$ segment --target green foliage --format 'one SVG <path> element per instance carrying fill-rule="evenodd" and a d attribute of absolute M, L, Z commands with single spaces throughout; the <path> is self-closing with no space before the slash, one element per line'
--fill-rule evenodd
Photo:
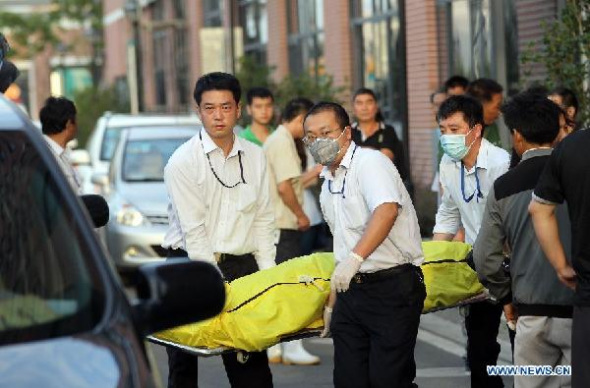
<path fill-rule="evenodd" d="M 339 98 L 347 89 L 343 86 L 334 86 L 333 77 L 329 75 L 325 75 L 316 77 L 306 73 L 298 75 L 289 74 L 276 84 L 272 78 L 272 74 L 276 68 L 259 62 L 255 58 L 248 56 L 242 56 L 239 61 L 239 69 L 236 73 L 236 76 L 239 80 L 243 91 L 242 104 L 246 105 L 246 99 L 245 95 L 248 90 L 253 87 L 266 87 L 272 91 L 275 98 L 275 105 L 280 109 L 284 107 L 289 100 L 298 97 L 305 97 L 315 102 L 322 101 L 327 101 L 342 102 Z M 250 118 L 243 116 L 243 124 L 247 123 Z"/>
<path fill-rule="evenodd" d="M 338 97 L 343 94 L 346 89 L 344 86 L 334 86 L 332 75 L 327 75 L 315 78 L 307 74 L 297 75 L 288 74 L 277 86 L 275 94 L 277 103 L 280 107 L 284 107 L 289 100 L 296 97 L 305 97 L 315 102 L 324 101 L 329 101 L 343 103 Z"/>
<path fill-rule="evenodd" d="M 561 85 L 574 91 L 579 100 L 580 108 L 578 115 L 578 122 L 588 125 L 590 121 L 590 0 L 568 0 L 558 19 L 551 23 L 543 22 L 543 36 L 540 42 L 531 42 L 521 57 L 525 70 L 525 77 L 531 76 L 530 65 L 537 64 L 543 64 L 548 72 L 547 85 L 550 88 Z"/>
<path fill-rule="evenodd" d="M 56 46 L 60 43 L 60 21 L 65 20 L 79 24 L 93 41 L 94 50 L 98 50 L 102 45 L 102 1 L 94 0 L 51 0 L 50 12 L 40 12 L 28 14 L 19 14 L 7 12 L 0 12 L 0 26 L 10 30 L 10 40 L 15 54 L 24 57 L 31 57 L 40 52 L 49 46 Z M 62 46 L 66 52 L 72 48 L 67 46 Z"/>
<path fill-rule="evenodd" d="M 120 113 L 129 113 L 130 109 L 128 101 L 120 97 L 120 94 L 116 92 L 114 87 L 101 89 L 94 87 L 88 87 L 88 88 L 75 92 L 74 99 L 78 113 L 77 115 L 78 135 L 79 146 L 84 147 L 89 136 L 93 129 L 98 118 L 103 115 L 106 111 L 110 111 Z"/>

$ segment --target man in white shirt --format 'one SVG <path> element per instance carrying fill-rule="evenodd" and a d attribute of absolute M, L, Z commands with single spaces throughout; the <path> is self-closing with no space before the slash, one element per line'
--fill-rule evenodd
<path fill-rule="evenodd" d="M 241 113 L 240 101 L 241 91 L 238 80 L 232 75 L 224 73 L 211 73 L 203 76 L 196 83 L 194 94 L 198 114 L 205 128 L 200 133 L 178 148 L 165 167 L 164 178 L 170 201 L 168 208 L 170 225 L 162 246 L 169 250 L 169 257 L 187 257 L 192 260 L 205 261 L 217 266 L 227 280 L 232 280 L 275 265 L 274 218 L 269 191 L 269 176 L 266 162 L 262 149 L 234 135 L 233 129 Z M 272 387 L 272 379 L 266 352 L 250 353 L 246 363 L 238 363 L 235 353 L 222 356 L 231 387 Z M 198 378 L 198 358 L 176 349 L 168 349 L 169 363 L 168 387 L 196 387 Z"/>
<path fill-rule="evenodd" d="M 343 107 L 334 103 L 325 102 L 314 105 L 304 121 L 306 135 L 304 140 L 315 160 L 325 166 L 321 174 L 325 178 L 320 197 L 322 210 L 334 236 L 334 253 L 337 264 L 331 279 L 332 294 L 324 313 L 326 327 L 324 335 L 331 331 L 334 342 L 334 383 L 336 387 L 356 387 L 381 386 L 412 387 L 416 370 L 414 351 L 420 318 L 426 293 L 422 273 L 419 266 L 423 261 L 420 233 L 416 214 L 408 193 L 393 163 L 379 151 L 359 147 L 353 142 L 349 118 Z"/>
<path fill-rule="evenodd" d="M 465 228 L 465 241 L 470 244 L 474 244 L 481 225 L 488 193 L 495 180 L 508 170 L 509 154 L 504 150 L 483 139 L 483 110 L 481 104 L 471 97 L 458 95 L 450 97 L 442 103 L 437 115 L 441 131 L 441 145 L 445 153 L 440 164 L 440 180 L 443 191 L 441 204 L 436 215 L 433 240 L 452 240 L 461 225 Z M 468 338 L 467 358 L 471 373 L 471 387 L 503 387 L 502 379 L 497 376 L 488 376 L 486 366 L 496 364 L 500 346 L 496 340 L 502 312 L 502 305 L 485 302 L 470 304 L 465 323 Z"/>
<path fill-rule="evenodd" d="M 64 97 L 49 97 L 40 111 L 40 118 L 42 131 L 45 140 L 49 146 L 63 172 L 75 193 L 79 195 L 82 194 L 81 184 L 81 180 L 70 162 L 69 151 L 66 146 L 67 143 L 75 138 L 77 134 L 77 128 L 76 119 L 77 111 L 73 102 Z"/>

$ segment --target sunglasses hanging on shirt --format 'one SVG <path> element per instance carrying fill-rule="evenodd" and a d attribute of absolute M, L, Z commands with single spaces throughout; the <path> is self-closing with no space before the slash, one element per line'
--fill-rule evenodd
<path fill-rule="evenodd" d="M 238 152 L 239 167 L 240 166 L 241 181 L 239 181 L 233 185 L 228 185 L 221 180 L 215 171 L 211 162 L 209 154 L 205 152 L 202 140 L 202 134 L 203 133 L 199 132 L 199 137 L 201 144 L 202 149 L 206 156 L 209 164 L 210 169 L 217 181 L 224 187 L 229 189 L 234 188 L 240 184 L 246 184 L 241 156 L 241 154 L 242 153 Z"/>
<path fill-rule="evenodd" d="M 465 191 L 465 171 L 466 169 L 462 161 L 461 163 L 461 189 L 463 198 L 466 203 L 468 203 L 472 200 L 475 195 L 476 194 L 477 194 L 477 198 L 476 200 L 477 202 L 484 197 L 482 193 L 480 188 L 480 184 L 477 171 L 477 165 L 473 168 L 475 168 L 474 175 L 475 173 L 476 187 L 476 191 L 473 193 L 468 197 L 466 196 Z"/>

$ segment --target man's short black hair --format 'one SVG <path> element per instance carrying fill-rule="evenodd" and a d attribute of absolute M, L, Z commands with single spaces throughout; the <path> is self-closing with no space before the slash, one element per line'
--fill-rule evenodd
<path fill-rule="evenodd" d="M 327 102 L 323 101 L 325 102 L 320 102 L 311 107 L 311 109 L 307 113 L 304 120 L 304 124 L 307 119 L 310 116 L 324 112 L 333 112 L 340 127 L 342 129 L 350 125 L 350 119 L 348 114 L 344 108 L 339 104 L 331 102 Z"/>
<path fill-rule="evenodd" d="M 19 72 L 16 66 L 11 62 L 4 60 L 2 66 L 0 69 L 0 93 L 4 93 L 9 87 L 19 76 Z"/>
<path fill-rule="evenodd" d="M 552 143 L 555 139 L 559 132 L 560 126 L 559 119 L 561 114 L 564 114 L 563 110 L 557 105 L 542 95 L 525 91 L 516 95 L 502 106 L 501 110 L 504 116 L 504 120 L 507 126 L 511 131 L 516 130 L 522 135 L 527 142 L 535 144 L 543 144 Z"/>
<path fill-rule="evenodd" d="M 372 89 L 366 88 L 362 87 L 364 88 L 361 88 L 357 89 L 353 96 L 353 101 L 360 95 L 370 95 L 376 102 L 377 100 L 377 99 L 376 95 Z"/>
<path fill-rule="evenodd" d="M 60 133 L 65 130 L 66 125 L 69 120 L 75 123 L 77 111 L 73 102 L 65 97 L 49 97 L 40 111 L 40 119 L 42 127 L 42 133 L 46 135 L 51 135 Z"/>
<path fill-rule="evenodd" d="M 463 95 L 455 95 L 447 98 L 441 105 L 437 114 L 437 121 L 439 122 L 449 117 L 458 112 L 463 113 L 465 121 L 467 122 L 470 128 L 478 124 L 484 125 L 483 116 L 483 108 L 481 103 L 477 100 L 469 96 Z"/>
<path fill-rule="evenodd" d="M 561 86 L 557 87 L 547 94 L 550 95 L 559 95 L 562 99 L 562 104 L 564 108 L 573 107 L 577 114 L 579 105 L 578 100 L 574 92 L 570 89 Z"/>
<path fill-rule="evenodd" d="M 503 88 L 499 83 L 494 80 L 486 78 L 480 78 L 475 80 L 470 83 L 467 89 L 467 94 L 473 97 L 478 100 L 482 103 L 491 101 L 494 95 L 503 93 Z"/>
<path fill-rule="evenodd" d="M 469 80 L 466 78 L 462 76 L 458 75 L 454 75 L 447 79 L 444 84 L 444 92 L 448 92 L 448 90 L 457 87 L 461 87 L 466 90 L 469 84 Z"/>
<path fill-rule="evenodd" d="M 196 83 L 193 96 L 196 103 L 200 105 L 203 92 L 212 91 L 210 90 L 229 91 L 233 94 L 234 101 L 238 104 L 241 97 L 241 89 L 240 84 L 237 78 L 231 74 L 220 72 L 214 72 L 203 75 Z"/>
<path fill-rule="evenodd" d="M 250 105 L 253 103 L 253 99 L 256 98 L 262 98 L 264 99 L 269 98 L 273 101 L 274 101 L 274 97 L 271 91 L 268 89 L 264 87 L 255 87 L 248 90 L 246 95 L 247 99 L 247 104 Z"/>
<path fill-rule="evenodd" d="M 314 105 L 312 101 L 306 98 L 296 98 L 289 101 L 286 105 L 282 113 L 281 118 L 281 122 L 290 122 L 302 114 L 306 114 Z"/>

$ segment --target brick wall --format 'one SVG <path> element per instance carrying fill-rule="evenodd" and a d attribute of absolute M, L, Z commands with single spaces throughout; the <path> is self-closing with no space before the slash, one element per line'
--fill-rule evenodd
<path fill-rule="evenodd" d="M 286 0 L 275 0 L 267 2 L 268 28 L 267 61 L 268 65 L 276 67 L 272 75 L 275 81 L 279 81 L 289 73 L 288 40 Z"/>
<path fill-rule="evenodd" d="M 334 84 L 340 86 L 346 86 L 348 92 L 352 84 L 352 78 L 353 52 L 351 42 L 350 13 L 349 3 L 338 0 L 324 0 L 324 30 L 328 32 L 325 34 L 324 55 L 326 72 L 334 77 Z M 350 99 L 350 92 L 341 97 L 348 102 Z"/>
<path fill-rule="evenodd" d="M 557 12 L 557 0 L 520 0 L 516 2 L 517 21 L 518 25 L 519 51 L 521 53 L 528 48 L 529 42 L 538 42 L 542 37 L 543 33 L 542 22 L 551 22 L 556 18 Z M 532 66 L 527 65 L 531 72 L 530 76 L 526 77 L 528 83 L 538 81 L 544 83 L 546 76 L 546 68 L 542 65 L 537 64 Z M 520 79 L 525 80 L 524 72 L 527 68 L 521 65 L 520 70 Z"/>
<path fill-rule="evenodd" d="M 104 44 L 104 68 L 103 72 L 104 82 L 109 85 L 113 83 L 116 78 L 127 74 L 127 44 L 131 35 L 131 27 L 123 12 L 124 0 L 103 0 Z"/>
<path fill-rule="evenodd" d="M 433 178 L 432 157 L 432 136 L 435 125 L 429 101 L 429 95 L 439 87 L 439 62 L 437 46 L 436 0 L 414 0 L 406 3 L 407 74 L 408 96 L 410 160 L 414 184 L 419 188 L 429 187 Z"/>

